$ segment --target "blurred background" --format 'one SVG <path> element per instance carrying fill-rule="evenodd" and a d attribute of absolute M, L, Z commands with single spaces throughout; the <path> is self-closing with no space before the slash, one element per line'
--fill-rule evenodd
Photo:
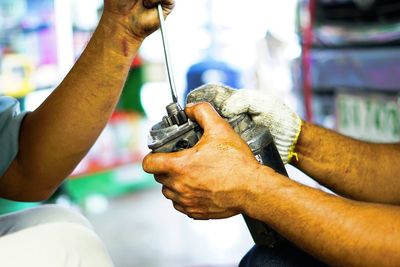
<path fill-rule="evenodd" d="M 289 0 L 282 1 L 262 0 L 177 0 L 176 7 L 166 23 L 171 54 L 180 101 L 184 103 L 187 94 L 196 87 L 210 82 L 226 84 L 236 88 L 256 89 L 275 94 L 300 113 L 303 118 L 353 137 L 369 141 L 400 142 L 400 3 L 395 0 Z M 70 177 L 49 201 L 77 209 L 88 217 L 108 248 L 117 267 L 148 266 L 236 266 L 253 243 L 242 218 L 238 216 L 227 220 L 198 222 L 176 212 L 170 203 L 161 196 L 159 184 L 141 170 L 141 160 L 147 153 L 147 135 L 150 127 L 161 119 L 165 112 L 165 106 L 171 102 L 170 90 L 166 78 L 160 32 L 156 32 L 146 39 L 132 65 L 120 102 L 108 125 L 92 149 Z M 66 75 L 88 42 L 101 16 L 103 0 L 0 0 L 0 95 L 9 95 L 18 99 L 23 110 L 31 111 L 38 107 Z M 0 214 L 23 209 L 43 203 L 20 203 L 0 200 Z M 310 186 L 320 187 L 293 167 L 287 166 L 291 177 Z"/>

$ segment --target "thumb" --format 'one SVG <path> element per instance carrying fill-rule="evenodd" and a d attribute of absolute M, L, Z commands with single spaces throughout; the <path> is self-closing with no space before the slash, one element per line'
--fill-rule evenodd
<path fill-rule="evenodd" d="M 219 124 L 219 126 L 223 125 L 229 127 L 229 125 L 216 111 L 210 103 L 203 102 L 196 104 L 190 103 L 187 105 L 185 110 L 190 119 L 196 121 L 205 132 L 211 132 L 217 129 Z"/>

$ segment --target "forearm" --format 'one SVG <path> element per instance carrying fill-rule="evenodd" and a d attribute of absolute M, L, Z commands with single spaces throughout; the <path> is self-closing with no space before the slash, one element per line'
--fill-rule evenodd
<path fill-rule="evenodd" d="M 288 239 L 306 251 L 331 265 L 346 266 L 398 266 L 400 262 L 400 230 L 398 226 L 400 222 L 400 211 L 399 207 L 357 202 L 327 194 L 311 188 L 300 185 L 282 176 L 275 174 L 271 174 L 271 169 L 261 174 L 251 188 L 248 194 L 248 201 L 245 205 L 244 212 L 254 218 L 264 221 L 275 229 Z"/>
<path fill-rule="evenodd" d="M 64 80 L 46 101 L 35 111 L 28 115 L 22 126 L 20 137 L 20 149 L 17 158 L 2 181 L 7 183 L 7 176 L 14 180 L 9 183 L 18 183 L 18 179 L 22 180 L 19 186 L 7 186 L 8 192 L 2 192 L 6 197 L 19 198 L 19 191 L 26 200 L 38 198 L 33 194 L 42 194 L 41 190 L 46 191 L 52 191 L 68 176 L 94 143 L 107 122 L 115 106 L 118 99 L 131 63 L 140 45 L 140 40 L 134 40 L 122 25 L 108 16 L 103 16 L 98 27 L 83 54 Z M 33 196 L 28 195 L 26 188 L 36 188 L 36 192 L 32 192 Z"/>
<path fill-rule="evenodd" d="M 353 199 L 374 202 L 400 204 L 400 184 L 397 177 L 400 170 L 400 164 L 393 164 L 400 155 L 400 145 L 392 145 L 375 144 L 358 141 L 350 138 L 345 137 L 334 132 L 308 123 L 304 123 L 295 151 L 298 155 L 298 161 L 294 158 L 291 163 L 302 170 L 320 183 L 324 185 L 339 194 Z"/>

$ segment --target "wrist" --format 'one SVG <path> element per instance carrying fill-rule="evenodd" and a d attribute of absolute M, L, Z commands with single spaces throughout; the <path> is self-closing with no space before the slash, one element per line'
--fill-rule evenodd
<path fill-rule="evenodd" d="M 296 148 L 299 140 L 303 125 L 304 125 L 304 121 L 296 114 L 298 123 L 295 128 L 295 133 L 294 138 L 292 142 L 292 144 L 289 148 L 288 154 L 288 158 L 287 163 L 291 163 L 293 158 L 296 160 L 294 161 L 299 161 L 299 156 L 297 152 L 296 153 Z"/>
<path fill-rule="evenodd" d="M 316 136 L 312 135 L 310 129 L 311 126 L 309 122 L 302 121 L 301 130 L 298 137 L 297 141 L 293 150 L 293 152 L 297 155 L 296 160 L 292 160 L 291 164 L 297 167 L 301 162 L 301 161 L 315 153 L 315 147 L 313 143 L 316 139 Z"/>
<path fill-rule="evenodd" d="M 274 171 L 274 170 L 268 167 L 263 165 L 259 165 L 255 174 L 252 178 L 251 176 L 252 181 L 248 183 L 246 200 L 243 204 L 242 209 L 242 213 L 259 220 L 265 220 L 265 214 L 268 210 L 268 207 L 265 207 L 266 203 L 269 203 L 273 200 L 269 199 L 274 195 L 273 193 L 279 190 L 284 184 L 285 180 L 289 180 L 287 178 Z"/>
<path fill-rule="evenodd" d="M 110 36 L 115 37 L 121 40 L 127 41 L 128 49 L 133 50 L 137 49 L 143 42 L 144 38 L 139 36 L 135 35 L 131 29 L 128 25 L 130 25 L 130 20 L 128 16 L 121 15 L 108 11 L 104 11 L 99 24 L 99 27 L 103 28 L 107 35 L 106 37 Z"/>

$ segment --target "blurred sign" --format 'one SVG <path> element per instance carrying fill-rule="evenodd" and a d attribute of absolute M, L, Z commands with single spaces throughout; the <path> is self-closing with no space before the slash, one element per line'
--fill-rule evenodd
<path fill-rule="evenodd" d="M 385 143 L 400 142 L 400 96 L 389 96 L 378 94 L 361 94 L 339 93 L 336 98 L 337 120 L 337 128 L 340 133 L 359 139 L 374 142 L 381 142 Z"/>
<path fill-rule="evenodd" d="M 1 63 L 0 70 L 0 94 L 3 94 L 19 98 L 23 97 L 32 91 L 34 86 L 32 80 L 33 63 L 30 57 L 19 54 L 10 54 L 4 56 Z"/>

